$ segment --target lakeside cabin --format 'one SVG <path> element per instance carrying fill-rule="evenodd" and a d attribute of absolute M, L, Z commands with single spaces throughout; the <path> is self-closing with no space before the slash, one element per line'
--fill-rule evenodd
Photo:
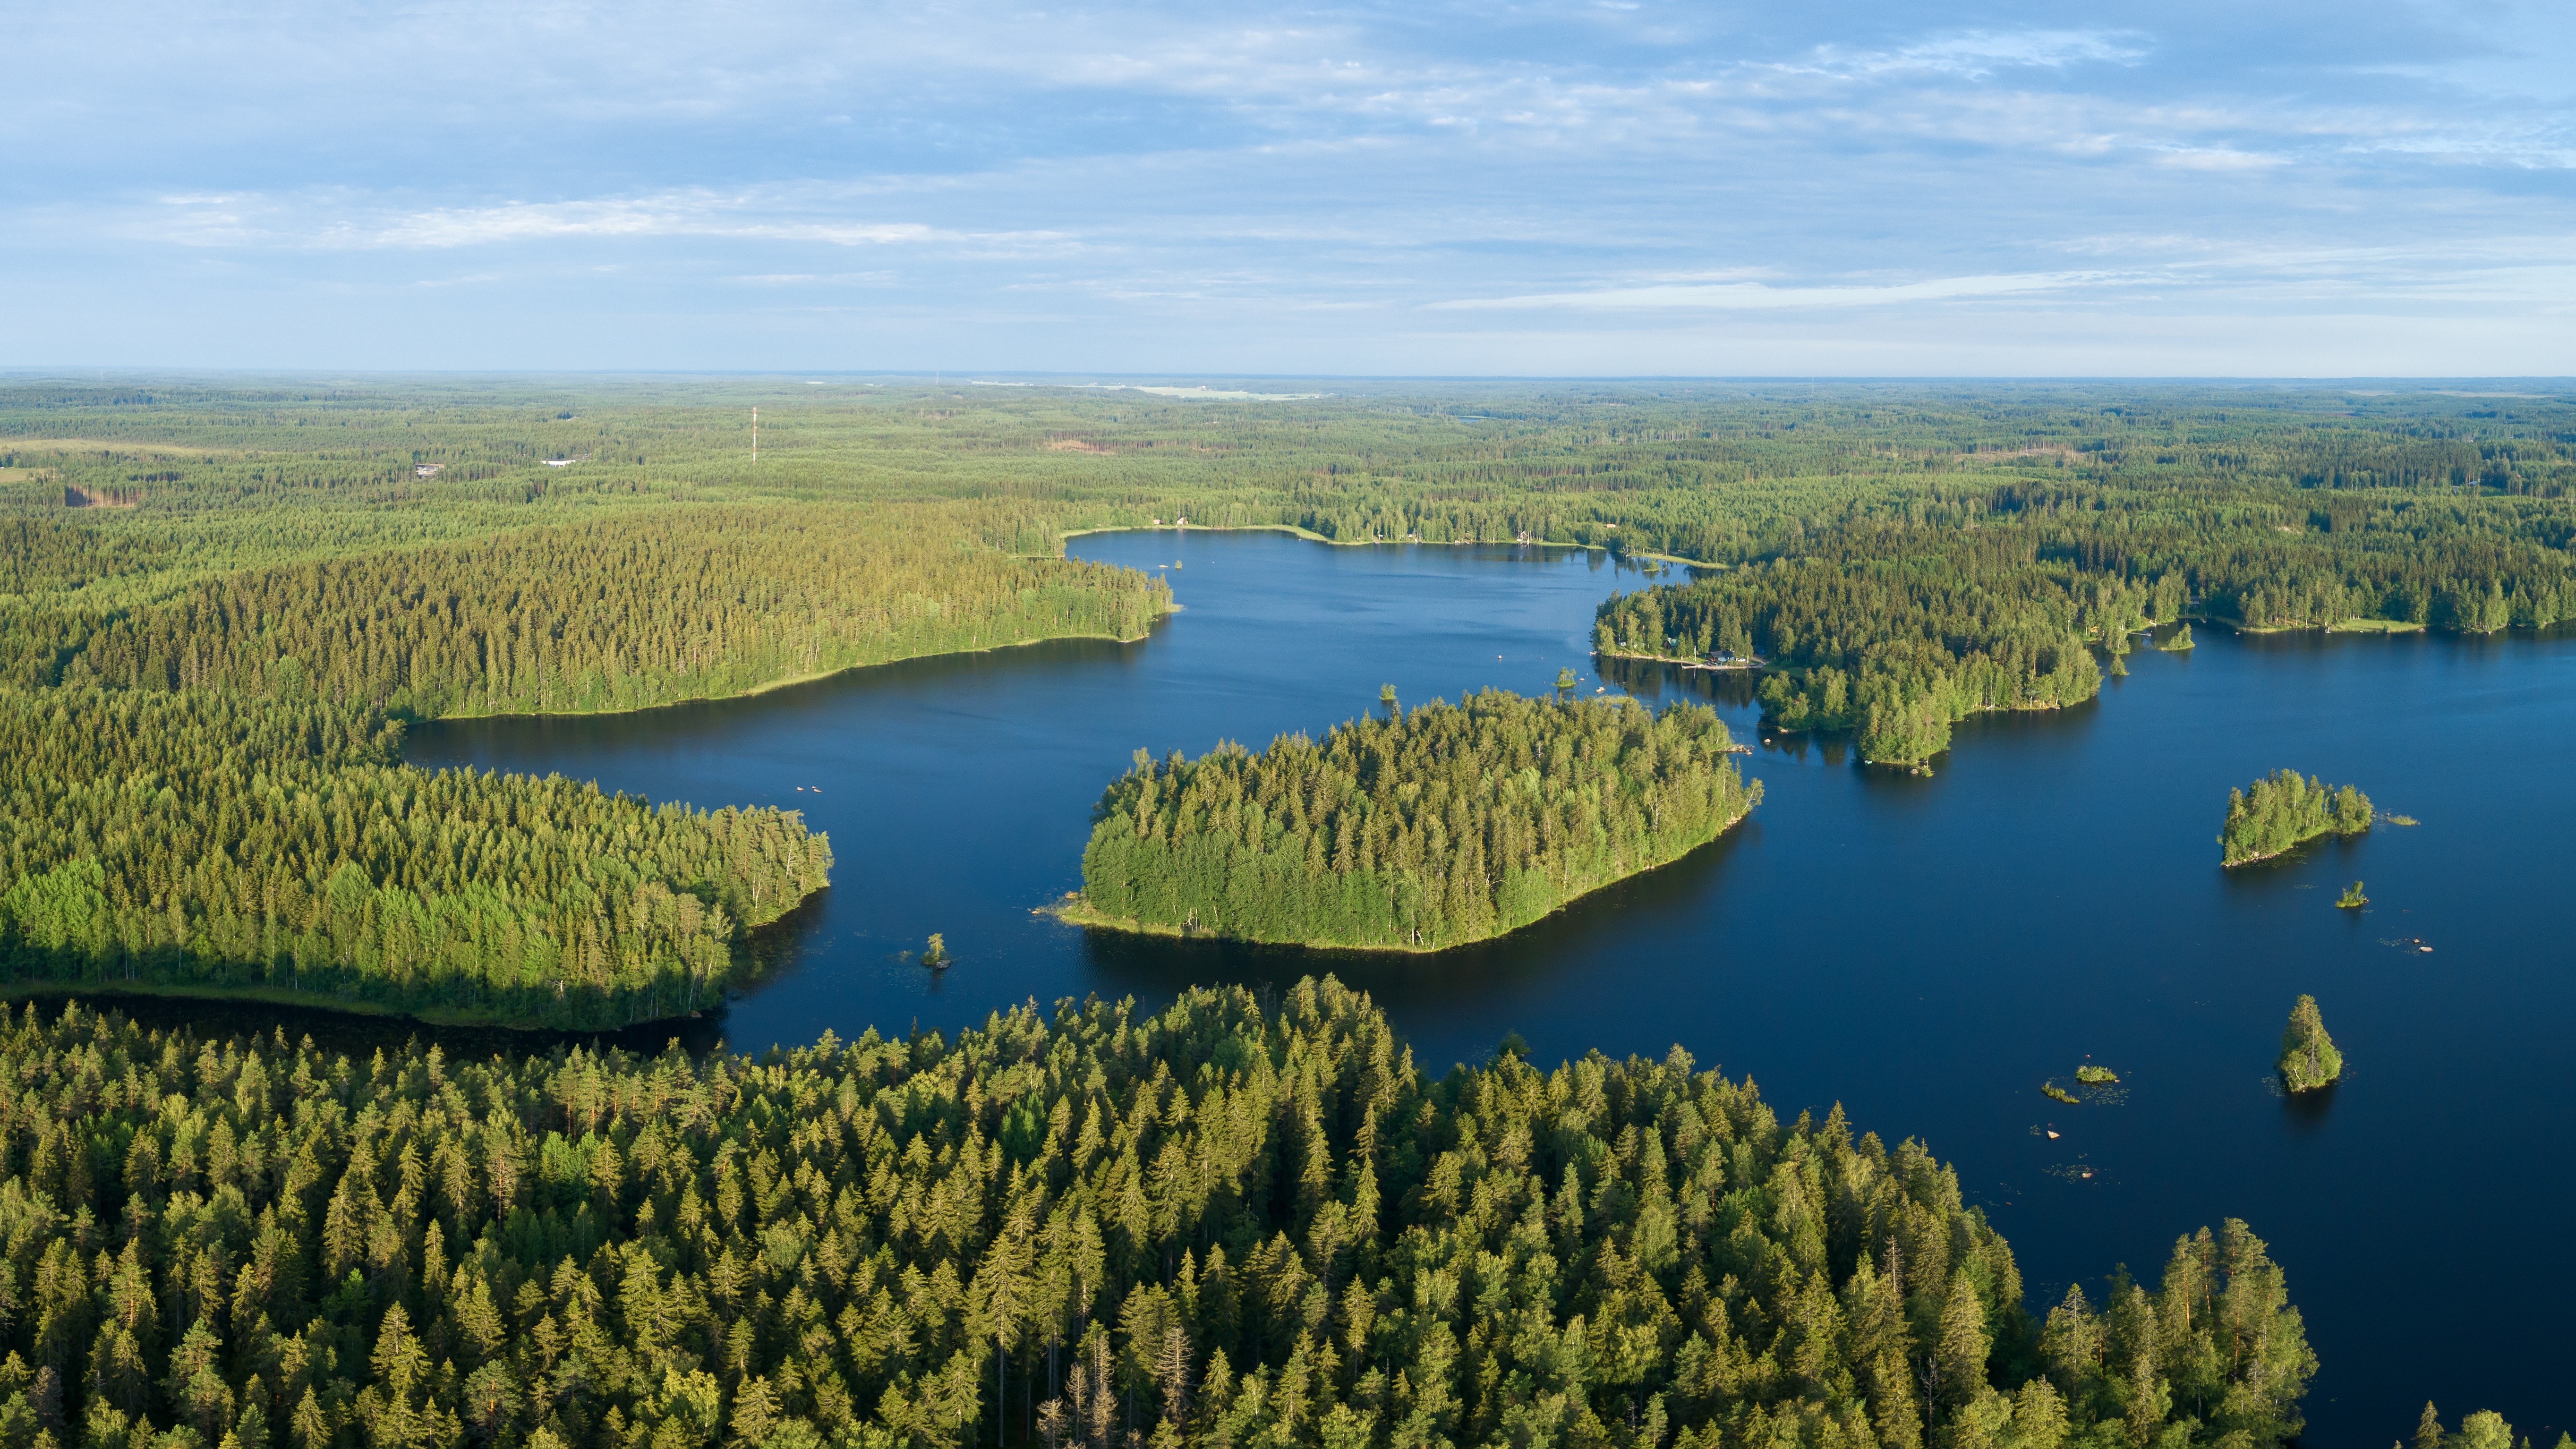
<path fill-rule="evenodd" d="M 1747 671 L 1758 670 L 1766 666 L 1767 660 L 1758 655 L 1750 653 L 1739 654 L 1729 650 L 1719 650 L 1703 656 L 1694 667 L 1706 669 Z"/>

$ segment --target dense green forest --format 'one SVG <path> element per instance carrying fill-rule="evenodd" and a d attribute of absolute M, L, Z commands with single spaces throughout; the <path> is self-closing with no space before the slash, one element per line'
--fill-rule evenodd
<path fill-rule="evenodd" d="M 653 806 L 565 779 L 410 769 L 399 760 L 400 725 L 301 693 L 251 700 L 212 691 L 115 691 L 79 685 L 40 692 L 0 688 L 0 981 L 122 989 L 247 987 L 317 1003 L 574 1026 L 614 1026 L 709 1006 L 734 975 L 741 929 L 777 918 L 827 879 L 829 846 L 790 812 Z"/>
<path fill-rule="evenodd" d="M 1657 713 L 1624 700 L 1532 700 L 1497 690 L 1337 725 L 1321 740 L 1284 736 L 1258 754 L 1227 744 L 1195 760 L 1137 753 L 1135 767 L 1103 793 L 1083 862 L 1084 896 L 1069 917 L 1095 923 L 1341 947 L 1436 949 L 1508 933 L 1611 881 L 1667 863 L 1717 837 L 1760 799 L 1734 767 L 1727 729 L 1706 706 L 1678 705 Z"/>
<path fill-rule="evenodd" d="M 1162 581 L 1127 570 L 964 548 L 910 509 L 866 510 L 843 506 L 787 511 L 687 508 L 528 530 L 470 546 L 454 544 L 265 568 L 197 583 L 166 603 L 98 618 L 57 614 L 51 633 L 20 630 L 0 675 L 37 688 L 62 681 L 151 689 L 210 688 L 269 693 L 281 666 L 318 692 L 416 718 L 633 709 L 685 699 L 723 696 L 850 666 L 1075 634 L 1137 637 L 1169 606 Z"/>
<path fill-rule="evenodd" d="M 2056 575 L 2038 566 L 2028 540 L 1990 532 L 1958 532 L 1927 541 L 1872 527 L 1851 530 L 1804 557 L 1743 566 L 1681 586 L 1661 586 L 1605 600 L 1595 626 L 1596 648 L 1612 654 L 1759 657 L 1768 665 L 1759 695 L 1767 715 L 1786 729 L 1854 730 L 1864 759 L 1917 766 L 1948 747 L 1951 724 L 1985 710 L 2056 708 L 2095 697 L 2101 678 L 2089 639 L 2125 640 L 2128 632 L 2179 606 L 2178 588 Z"/>
<path fill-rule="evenodd" d="M 911 379 L 577 379 L 361 382 L 16 380 L 0 387 L 0 684 L 17 689 L 202 694 L 195 712 L 332 705 L 393 719 L 615 709 L 741 692 L 856 664 L 1072 634 L 1136 637 L 1171 605 L 1156 580 L 1062 558 L 1071 531 L 1168 523 L 1294 528 L 1328 540 L 1524 541 L 1691 560 L 1718 571 L 1606 604 L 1601 631 L 1613 653 L 1766 655 L 1765 706 L 1783 725 L 1855 730 L 1865 757 L 1920 765 L 1970 712 L 2083 701 L 2136 627 L 2190 617 L 2255 629 L 2373 624 L 2473 631 L 2542 626 L 2576 613 L 2576 400 L 2417 391 L 2156 386 L 1336 385 L 1338 397 L 1194 402 L 1105 390 L 928 386 Z M 559 943 L 599 910 L 536 873 L 473 880 L 554 918 Z M 86 846 L 67 855 L 98 860 L 101 896 L 169 916 L 168 892 Z M 487 787 L 578 816 L 594 807 L 531 783 Z M 475 955 L 486 982 L 515 969 L 504 954 Z M 751 406 L 765 409 L 760 459 L 748 447 Z"/>
<path fill-rule="evenodd" d="M 2349 835 L 2366 832 L 2376 818 L 2369 798 L 2350 785 L 2335 787 L 2285 768 L 2242 789 L 2231 789 L 2221 835 L 2222 865 L 2235 866 L 2276 856 L 2306 841 L 2329 833 Z"/>
<path fill-rule="evenodd" d="M 973 1444 L 1410 1449 L 1497 1443 L 1577 1449 L 2113 1449 L 2286 1444 L 2315 1362 L 2280 1269 L 2241 1222 L 2179 1238 L 2154 1285 L 2121 1274 L 2032 1313 L 2009 1247 L 1919 1143 L 1888 1146 L 1834 1113 L 1782 1122 L 1752 1089 L 1689 1060 L 1588 1057 L 1545 1072 L 1511 1054 L 1429 1079 L 1364 996 L 1310 979 L 1271 1004 L 1240 988 L 1189 992 L 1159 1015 L 1095 1001 L 1016 1010 L 948 1043 L 935 1033 L 742 1056 L 563 1051 L 462 1062 L 417 1049 L 354 1060 L 273 1034 L 225 1042 L 151 1031 L 77 1007 L 1 1025 L 0 1440 L 43 1449 L 352 1449 L 423 1445 L 966 1449 Z"/>
<path fill-rule="evenodd" d="M 1855 729 L 1865 758 L 1914 765 L 1947 747 L 1950 724 L 1984 710 L 2050 708 L 2092 697 L 2098 686 L 2093 649 L 2117 658 L 2145 626 L 2197 614 L 2249 629 L 2430 627 L 2467 632 L 2547 626 L 2576 615 L 2576 568 L 2566 551 L 2576 523 L 2562 508 L 2440 498 L 2329 498 L 2296 517 L 2279 491 L 2246 488 L 2217 506 L 2199 490 L 2149 491 L 2085 481 L 2051 487 L 1999 484 L 1985 497 L 1936 502 L 1902 522 L 1859 510 L 1774 555 L 1747 557 L 1723 572 L 1618 597 L 1602 604 L 1594 641 L 1601 652 L 1648 657 L 1758 656 L 1771 667 L 1760 698 L 1783 728 Z"/>

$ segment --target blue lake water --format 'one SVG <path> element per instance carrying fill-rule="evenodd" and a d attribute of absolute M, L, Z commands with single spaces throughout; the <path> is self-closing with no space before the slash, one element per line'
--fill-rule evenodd
<path fill-rule="evenodd" d="M 1783 1114 L 1842 1102 L 1858 1128 L 1926 1140 L 2013 1242 L 2034 1311 L 2121 1263 L 2152 1279 L 2178 1234 L 2236 1215 L 2273 1245 L 2324 1365 L 2309 1399 L 2310 1444 L 2373 1444 L 2408 1433 L 2428 1396 L 2450 1415 L 2491 1406 L 2545 1444 L 2566 1420 L 2576 1267 L 2554 1242 L 2576 1185 L 2562 1068 L 2576 1007 L 2564 885 L 2576 848 L 2576 639 L 2203 635 L 2193 654 L 2137 653 L 2092 706 L 1966 723 L 1929 779 L 1858 766 L 1834 741 L 1762 740 L 1743 678 L 1613 665 L 1609 688 L 1718 703 L 1768 792 L 1754 819 L 1687 860 L 1598 894 L 1511 938 L 1431 958 L 1381 958 L 1086 933 L 1031 912 L 1076 886 L 1091 805 L 1132 754 L 1317 731 L 1372 707 L 1386 681 L 1409 703 L 1494 685 L 1541 692 L 1564 666 L 1601 687 L 1585 643 L 1598 601 L 1646 580 L 1598 554 L 1482 548 L 1332 548 L 1276 534 L 1153 533 L 1077 538 L 1078 556 L 1166 572 L 1184 609 L 1139 643 L 1066 642 L 870 669 L 754 698 L 617 717 L 450 722 L 413 732 L 413 762 L 572 774 L 655 799 L 797 807 L 834 843 L 834 887 L 766 936 L 776 974 L 694 1033 L 748 1047 L 918 1026 L 952 1032 L 1012 1003 L 1094 993 L 1158 1002 L 1191 981 L 1285 982 L 1328 969 L 1374 992 L 1434 1070 L 1518 1031 L 1541 1058 L 1687 1049 L 1700 1064 L 1754 1077 Z M 2222 873 L 2214 840 L 2228 787 L 2285 765 L 2363 790 L 2423 822 Z M 2314 993 L 2349 1064 L 2346 1081 L 2315 1100 L 2286 1101 L 2266 1084 L 2283 1019 L 2298 992 Z M 2121 1073 L 2125 1101 L 2067 1108 L 2037 1091 L 2089 1059 Z M 935 975 L 904 958 L 937 930 L 959 963 Z M 2341 885 L 2366 879 L 2370 909 L 2336 910 Z"/>

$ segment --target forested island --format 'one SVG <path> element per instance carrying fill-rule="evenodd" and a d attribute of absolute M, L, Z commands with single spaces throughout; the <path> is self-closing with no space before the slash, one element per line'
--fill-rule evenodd
<path fill-rule="evenodd" d="M 2350 835 L 2367 832 L 2374 820 L 2374 811 L 2368 797 L 2350 785 L 2335 787 L 2285 768 L 2242 789 L 2231 789 L 2222 832 L 2217 838 L 2222 847 L 2222 864 L 2230 867 L 2270 858 L 2328 833 Z"/>
<path fill-rule="evenodd" d="M 1429 1076 L 1364 995 L 1307 979 L 1270 1004 L 1241 988 L 1190 991 L 1159 1014 L 1096 1001 L 1016 1009 L 950 1041 L 935 1032 L 743 1054 L 514 1053 L 461 1062 L 415 1046 L 358 1060 L 270 1033 L 226 1041 L 152 1030 L 79 1006 L 0 1022 L 0 1070 L 21 1089 L 0 1100 L 0 1275 L 0 1438 L 32 1448 L 335 1449 L 339 1446 L 746 1446 L 1424 1449 L 1507 1443 L 1726 1449 L 1778 1445 L 2274 1448 L 2295 1439 L 2314 1359 L 2281 1269 L 2241 1221 L 2178 1238 L 2153 1284 L 2116 1272 L 2099 1304 L 2078 1287 L 2034 1314 L 2011 1248 L 1919 1142 L 1888 1145 L 1833 1112 L 1784 1122 L 1754 1089 L 1673 1052 L 1660 1061 L 1589 1056 L 1545 1072 L 1512 1054 Z"/>
<path fill-rule="evenodd" d="M 790 817 L 661 812 L 538 781 L 429 782 L 398 771 L 388 726 L 454 716 L 620 710 L 744 693 L 860 664 L 1067 636 L 1136 639 L 1172 606 L 1158 579 L 1063 558 L 1067 534 L 1185 517 L 1208 527 L 1287 526 L 1333 542 L 1529 543 L 1712 565 L 1713 575 L 1612 600 L 1599 620 L 1610 652 L 1761 655 L 1764 708 L 1784 727 L 1852 729 L 1866 758 L 1919 766 L 1976 710 L 2062 707 L 2091 697 L 2135 628 L 2189 618 L 2255 629 L 2399 625 L 2466 632 L 2542 627 L 2576 615 L 2576 405 L 2549 397 L 2484 401 L 2431 391 L 2110 386 L 1851 386 L 1812 396 L 1744 386 L 1355 385 L 1328 399 L 1199 401 L 1041 387 L 973 396 L 907 382 L 867 389 L 745 379 L 178 384 L 33 378 L 0 385 L 0 683 L 17 738 L 39 741 L 9 787 L 43 806 L 0 862 L 0 949 L 17 977 L 164 989 L 296 991 L 318 1002 L 596 1025 L 698 1004 L 744 973 L 743 930 L 776 910 L 775 881 L 815 882 L 828 853 Z M 191 743 L 145 748 L 125 774 L 80 763 L 88 720 L 113 708 L 175 711 Z M 447 798 L 491 843 L 427 865 L 389 865 L 396 822 Z M 320 811 L 290 867 L 246 860 L 256 812 Z M 148 846 L 119 833 L 164 788 L 189 824 Z M 247 784 L 190 779 L 219 760 L 294 793 L 227 805 Z M 545 840 L 641 841 L 590 855 Z M 752 406 L 767 408 L 760 458 L 747 447 Z"/>
<path fill-rule="evenodd" d="M 1727 730 L 1708 707 L 1681 704 L 1657 712 L 1624 700 L 1531 699 L 1492 689 L 1445 703 L 1345 722 L 1319 740 L 1286 735 L 1258 754 L 1227 745 L 1194 760 L 1137 753 L 1134 768 L 1103 793 L 1083 861 L 1083 895 L 1061 913 L 1079 924 L 1341 948 L 1435 950 L 1497 936 L 1537 920 L 1582 894 L 1671 861 L 1713 839 L 1758 803 L 1761 785 L 1742 781 Z"/>

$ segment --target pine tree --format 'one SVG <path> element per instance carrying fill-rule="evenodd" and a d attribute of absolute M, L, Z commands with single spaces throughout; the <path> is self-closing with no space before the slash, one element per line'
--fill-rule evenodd
<path fill-rule="evenodd" d="M 2330 1084 L 2340 1076 L 2343 1060 L 2324 1026 L 2314 997 L 2303 994 L 2297 999 L 2283 1032 L 2277 1067 L 2284 1086 L 2292 1092 L 2312 1090 Z"/>
<path fill-rule="evenodd" d="M 2411 1449 L 2445 1449 L 2446 1437 L 2435 1405 L 2428 1399 L 2421 1414 L 2412 1442 Z"/>

